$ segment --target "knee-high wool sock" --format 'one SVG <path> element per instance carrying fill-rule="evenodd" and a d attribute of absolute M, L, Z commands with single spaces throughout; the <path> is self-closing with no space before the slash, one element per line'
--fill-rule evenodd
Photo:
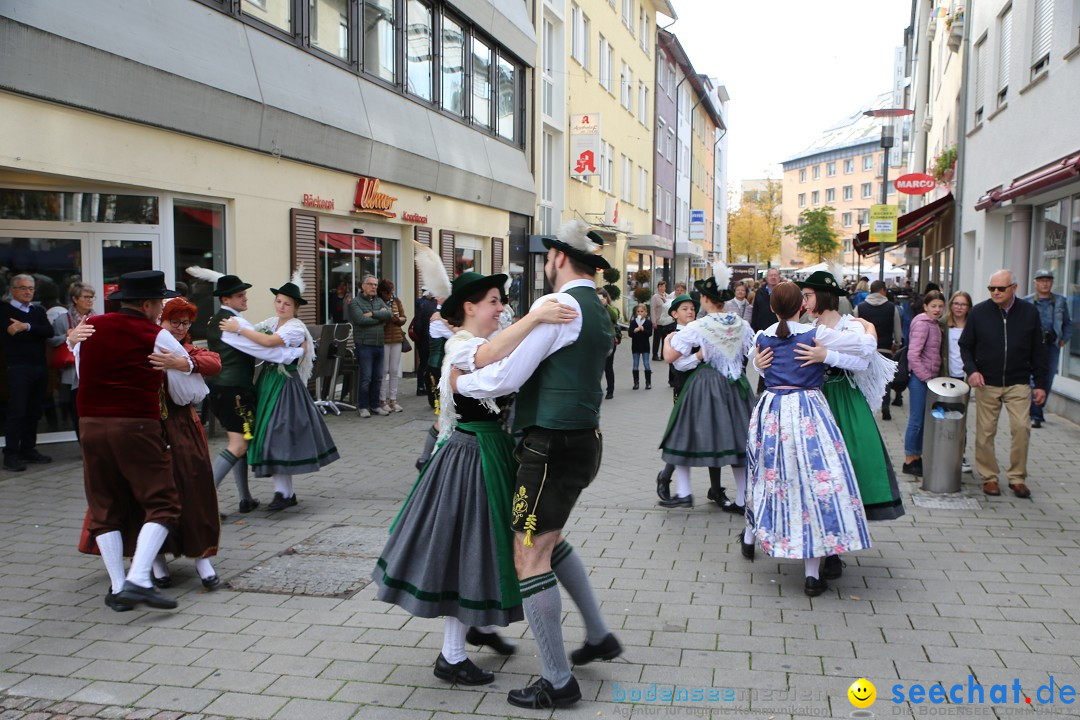
<path fill-rule="evenodd" d="M 551 563 L 552 569 L 560 585 L 565 588 L 582 615 L 586 628 L 586 641 L 590 644 L 599 644 L 610 632 L 602 615 L 590 582 L 586 569 L 578 554 L 573 552 L 573 547 L 564 539 L 553 551 Z"/>
<path fill-rule="evenodd" d="M 245 455 L 238 459 L 232 469 L 233 480 L 236 486 L 239 500 L 252 500 L 248 482 L 248 463 Z"/>
<path fill-rule="evenodd" d="M 552 571 L 544 574 L 522 579 L 520 583 L 524 611 L 540 652 L 542 667 L 542 676 L 556 688 L 564 687 L 570 681 L 571 673 L 563 642 L 561 623 L 561 599 L 556 578 Z"/>
<path fill-rule="evenodd" d="M 677 465 L 674 472 L 675 490 L 674 495 L 681 498 L 691 495 L 691 472 L 689 466 Z"/>
<path fill-rule="evenodd" d="M 294 493 L 293 486 L 293 476 L 281 473 L 277 473 L 272 476 L 276 493 L 280 493 L 283 498 L 287 499 L 292 497 Z"/>
<path fill-rule="evenodd" d="M 444 624 L 444 638 L 442 648 L 442 654 L 445 660 L 451 664 L 456 664 L 466 659 L 465 646 L 465 639 L 467 627 L 455 617 L 446 616 Z"/>
<path fill-rule="evenodd" d="M 141 587 L 148 588 L 152 586 L 150 578 L 150 570 L 153 561 L 158 554 L 169 532 L 168 528 L 158 523 L 148 522 L 142 526 L 137 542 L 135 551 L 128 574 L 127 580 Z"/>
<path fill-rule="evenodd" d="M 152 564 L 153 574 L 160 579 L 169 576 L 170 574 L 169 568 L 164 554 L 158 554 L 155 558 Z"/>
<path fill-rule="evenodd" d="M 200 558 L 195 561 L 195 568 L 201 579 L 207 579 L 215 575 L 216 573 L 209 558 Z"/>
<path fill-rule="evenodd" d="M 821 558 L 805 558 L 805 573 L 806 577 L 812 577 L 818 580 L 819 576 L 819 570 L 821 562 Z"/>
<path fill-rule="evenodd" d="M 96 535 L 96 543 L 109 575 L 112 593 L 117 593 L 122 590 L 125 578 L 122 535 L 118 530 Z"/>
<path fill-rule="evenodd" d="M 219 487 L 223 479 L 238 462 L 238 458 L 227 449 L 223 449 L 213 461 L 212 466 L 215 487 Z M 245 465 L 245 473 L 246 471 L 246 463 Z"/>
<path fill-rule="evenodd" d="M 746 465 L 742 466 L 733 466 L 732 470 L 736 483 L 736 495 L 735 502 L 737 505 L 744 506 L 746 502 Z"/>

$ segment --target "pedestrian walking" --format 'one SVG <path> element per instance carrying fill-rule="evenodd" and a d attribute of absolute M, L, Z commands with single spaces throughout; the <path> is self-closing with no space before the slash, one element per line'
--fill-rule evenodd
<path fill-rule="evenodd" d="M 1049 394 L 1060 363 L 1060 352 L 1071 340 L 1072 326 L 1066 298 L 1061 295 L 1052 292 L 1054 276 L 1050 270 L 1038 269 L 1034 279 L 1036 292 L 1025 296 L 1024 300 L 1034 305 L 1039 313 L 1043 337 L 1043 349 L 1047 371 L 1045 391 Z M 1041 428 L 1045 420 L 1043 406 L 1033 401 L 1030 406 L 1031 428 Z"/>
<path fill-rule="evenodd" d="M 993 449 L 1001 408 L 1005 408 L 1009 416 L 1011 452 L 1007 476 L 1009 487 L 1017 497 L 1027 498 L 1032 495 L 1026 483 L 1028 446 L 1030 434 L 1030 404 L 1044 405 L 1047 394 L 1047 373 L 1045 343 L 1039 312 L 1032 304 L 1016 297 L 1016 278 L 1012 270 L 1002 269 L 991 276 L 988 287 L 990 298 L 974 306 L 959 340 L 959 344 L 969 385 L 974 389 L 976 412 L 975 468 L 982 480 L 984 493 L 993 496 L 1001 494 L 998 479 L 1000 469 Z"/>
<path fill-rule="evenodd" d="M 640 374 L 639 367 L 639 362 L 643 363 L 646 385 L 645 389 L 651 389 L 652 368 L 650 362 L 650 354 L 649 341 L 656 331 L 648 315 L 650 309 L 643 304 L 638 304 L 635 308 L 635 316 L 630 322 L 627 332 L 631 342 L 631 350 L 633 357 L 632 377 L 634 381 L 633 390 L 639 389 Z"/>

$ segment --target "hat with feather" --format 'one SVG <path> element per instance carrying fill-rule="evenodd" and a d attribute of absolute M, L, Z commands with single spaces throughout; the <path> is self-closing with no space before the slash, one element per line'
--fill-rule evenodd
<path fill-rule="evenodd" d="M 851 294 L 846 290 L 838 279 L 843 277 L 842 270 L 839 266 L 833 265 L 831 268 L 834 272 L 829 272 L 822 270 L 816 271 L 809 276 L 805 281 L 796 281 L 797 286 L 803 289 L 809 289 L 827 291 L 842 296 L 847 296 Z"/>
<path fill-rule="evenodd" d="M 718 303 L 725 302 L 734 298 L 734 292 L 730 287 L 731 271 L 724 262 L 718 261 L 712 265 L 712 275 L 703 280 L 695 281 L 694 287 L 703 295 Z"/>
<path fill-rule="evenodd" d="M 285 283 L 279 288 L 271 288 L 270 292 L 275 295 L 282 294 L 295 300 L 300 305 L 304 305 L 308 303 L 303 297 L 303 293 L 305 289 L 305 284 L 303 278 L 304 265 L 301 263 L 294 272 L 289 282 Z"/>
<path fill-rule="evenodd" d="M 449 297 L 452 291 L 451 282 L 441 257 L 429 247 L 414 240 L 413 242 L 415 267 L 420 276 L 424 290 L 440 300 Z"/>
<path fill-rule="evenodd" d="M 561 226 L 554 237 L 550 236 L 544 236 L 541 241 L 546 248 L 563 252 L 572 258 L 597 270 L 610 269 L 610 264 L 601 254 L 604 242 L 602 236 L 589 228 L 588 224 L 579 219 L 572 219 Z"/>
<path fill-rule="evenodd" d="M 225 297 L 249 289 L 253 286 L 243 282 L 238 276 L 225 274 L 197 266 L 191 266 L 186 269 L 187 273 L 194 278 L 213 284 L 215 288 L 212 295 L 218 297 Z"/>

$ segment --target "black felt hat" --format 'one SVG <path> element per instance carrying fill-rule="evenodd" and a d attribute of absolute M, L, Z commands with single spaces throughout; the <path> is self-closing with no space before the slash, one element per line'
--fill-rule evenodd
<path fill-rule="evenodd" d="M 236 275 L 223 275 L 216 281 L 213 296 L 220 297 L 228 296 L 251 288 L 252 285 L 245 283 Z"/>
<path fill-rule="evenodd" d="M 508 276 L 502 273 L 485 276 L 475 272 L 464 272 L 453 281 L 451 295 L 443 301 L 441 311 L 442 317 L 450 317 L 457 313 L 467 299 L 476 293 L 497 287 L 501 291 L 505 284 Z"/>
<path fill-rule="evenodd" d="M 832 274 L 826 271 L 820 270 L 810 275 L 805 281 L 796 281 L 796 285 L 803 289 L 810 289 L 827 291 L 842 296 L 847 296 L 850 294 L 835 278 Z"/>
<path fill-rule="evenodd" d="M 542 241 L 544 247 L 563 252 L 572 258 L 597 270 L 603 270 L 611 267 L 607 260 L 599 253 L 603 250 L 604 238 L 598 233 L 590 229 L 586 223 L 580 220 L 571 220 L 562 225 L 555 236 L 543 236 Z"/>
<path fill-rule="evenodd" d="M 168 289 L 165 284 L 165 276 L 163 272 L 154 270 L 125 273 L 119 279 L 119 290 L 111 293 L 107 296 L 107 300 L 114 301 L 146 300 L 161 299 L 177 297 L 179 293 Z"/>
<path fill-rule="evenodd" d="M 694 282 L 694 287 L 703 295 L 716 302 L 725 302 L 734 298 L 734 291 L 729 288 L 720 288 L 715 277 L 708 277 L 708 278 Z"/>
<path fill-rule="evenodd" d="M 271 288 L 270 292 L 275 295 L 280 294 L 285 295 L 293 299 L 300 305 L 304 305 L 309 302 L 303 298 L 301 289 L 294 282 L 287 282 L 279 288 Z"/>

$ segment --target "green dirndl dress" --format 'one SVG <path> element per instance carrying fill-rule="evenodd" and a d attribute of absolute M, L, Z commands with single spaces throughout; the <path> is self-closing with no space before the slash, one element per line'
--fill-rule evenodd
<path fill-rule="evenodd" d="M 257 477 L 267 477 L 277 474 L 295 475 L 315 472 L 338 459 L 339 454 L 324 421 L 297 372 L 298 362 L 287 365 L 265 362 L 256 386 L 257 402 L 252 440 L 248 452 L 248 462 Z"/>
<path fill-rule="evenodd" d="M 857 480 L 867 520 L 885 520 L 894 519 L 905 514 L 896 476 L 871 409 L 862 393 L 850 382 L 845 371 L 831 367 L 821 389 L 844 439 Z"/>

